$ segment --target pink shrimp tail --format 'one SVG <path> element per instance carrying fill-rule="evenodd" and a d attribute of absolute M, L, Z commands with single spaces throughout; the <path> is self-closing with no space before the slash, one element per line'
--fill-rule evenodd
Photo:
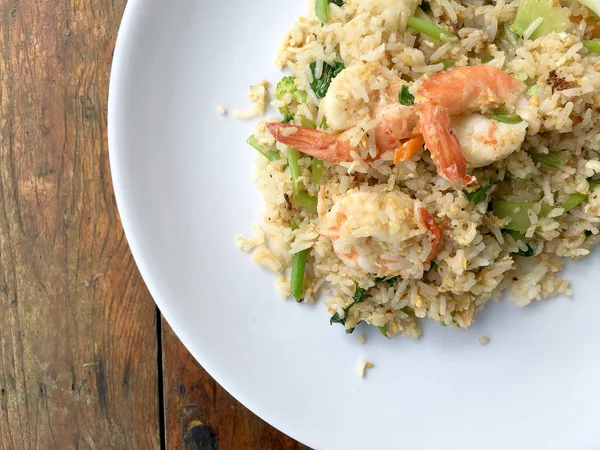
<path fill-rule="evenodd" d="M 349 142 L 335 135 L 309 128 L 287 124 L 273 122 L 266 124 L 267 129 L 277 141 L 293 148 L 293 149 L 325 161 L 336 163 L 342 162 L 351 161 Z"/>
<path fill-rule="evenodd" d="M 431 102 L 424 102 L 420 104 L 421 116 L 421 129 L 426 146 L 430 152 L 437 168 L 438 173 L 449 181 L 455 186 L 460 187 L 476 182 L 476 178 L 467 174 L 467 163 L 457 139 L 451 131 L 449 113 L 447 109 Z"/>

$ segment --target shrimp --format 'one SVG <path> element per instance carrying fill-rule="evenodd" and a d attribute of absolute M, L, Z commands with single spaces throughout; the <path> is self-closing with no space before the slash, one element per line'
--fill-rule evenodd
<path fill-rule="evenodd" d="M 418 279 L 422 277 L 426 266 L 437 254 L 441 248 L 441 231 L 425 208 L 416 208 L 415 201 L 400 191 L 387 192 L 377 188 L 363 188 L 351 190 L 337 197 L 330 211 L 323 216 L 320 228 L 320 234 L 331 239 L 334 252 L 345 265 L 352 269 L 380 277 L 397 276 L 407 279 Z M 429 233 L 433 234 L 433 239 L 429 238 Z"/>
<path fill-rule="evenodd" d="M 378 122 L 374 130 L 377 153 L 376 158 L 385 152 L 396 149 L 404 139 L 420 134 L 419 126 L 418 109 L 413 106 L 406 106 L 393 102 L 401 88 L 405 83 L 389 69 L 376 62 L 356 63 L 344 69 L 338 76 L 333 79 L 325 97 L 320 104 L 318 121 L 325 117 L 330 131 L 342 133 L 337 135 L 298 126 L 275 123 L 267 123 L 267 128 L 276 140 L 292 147 L 297 150 L 323 160 L 336 163 L 353 161 L 351 154 L 357 147 L 355 136 L 362 136 L 361 124 L 374 119 Z"/>
<path fill-rule="evenodd" d="M 356 150 L 357 146 L 352 144 L 352 139 L 361 131 L 359 126 L 353 127 L 337 135 L 300 126 L 272 122 L 266 124 L 267 129 L 277 141 L 290 146 L 301 152 L 325 161 L 336 163 L 353 161 L 352 152 Z M 375 130 L 375 139 L 378 157 L 385 152 L 397 149 L 403 140 L 419 134 L 418 116 L 416 108 L 399 105 L 389 105 L 378 110 L 376 116 L 379 120 Z"/>
<path fill-rule="evenodd" d="M 525 92 L 525 85 L 501 70 L 490 66 L 474 66 L 472 67 L 459 67 L 435 74 L 425 81 L 417 91 L 417 100 L 420 112 L 421 129 L 425 143 L 433 158 L 439 174 L 458 187 L 475 182 L 475 178 L 467 174 L 467 161 L 456 136 L 452 131 L 450 116 L 478 111 L 486 111 L 505 104 L 513 104 Z"/>
<path fill-rule="evenodd" d="M 369 79 L 371 84 L 378 84 L 370 78 L 378 73 L 388 82 L 387 91 L 378 94 L 376 106 L 371 114 L 377 122 L 375 129 L 376 158 L 389 151 L 396 150 L 395 164 L 407 159 L 421 147 L 420 140 L 414 138 L 421 135 L 435 162 L 439 174 L 458 187 L 475 182 L 475 178 L 467 174 L 467 167 L 483 167 L 506 157 L 518 149 L 524 140 L 528 123 L 510 124 L 501 123 L 477 112 L 483 112 L 503 104 L 515 104 L 518 113 L 527 118 L 528 103 L 523 95 L 524 84 L 496 68 L 485 66 L 461 67 L 433 75 L 421 85 L 417 92 L 418 107 L 390 102 L 397 94 L 401 85 L 392 77 L 387 69 L 371 64 L 362 64 L 356 69 L 347 68 L 334 80 L 322 107 L 327 115 L 327 121 L 333 130 L 342 132 L 335 134 L 295 126 L 276 123 L 267 123 L 267 128 L 276 140 L 312 156 L 334 163 L 353 161 L 352 153 L 358 146 L 354 137 L 361 134 L 360 126 L 355 123 L 369 119 L 369 105 L 363 100 L 347 97 L 354 76 L 362 87 Z M 402 146 L 410 138 L 411 152 Z M 345 76 L 335 83 L 346 72 Z"/>

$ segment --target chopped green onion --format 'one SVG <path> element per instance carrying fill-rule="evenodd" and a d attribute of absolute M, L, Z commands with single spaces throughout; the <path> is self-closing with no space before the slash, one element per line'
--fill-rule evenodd
<path fill-rule="evenodd" d="M 485 185 L 473 192 L 469 192 L 465 190 L 463 190 L 464 195 L 470 202 L 475 204 L 479 204 L 487 200 L 488 192 L 492 187 L 494 183 L 490 183 Z"/>
<path fill-rule="evenodd" d="M 328 13 L 329 0 L 316 0 L 315 3 L 315 13 L 321 22 L 325 24 L 329 22 L 329 11 Z"/>
<path fill-rule="evenodd" d="M 515 48 L 519 46 L 518 39 L 518 35 L 513 31 L 506 21 L 504 24 L 504 32 L 507 39 L 510 43 Z"/>
<path fill-rule="evenodd" d="M 338 62 L 333 65 L 323 62 L 323 67 L 321 77 L 317 78 L 316 75 L 316 62 L 312 62 L 310 65 L 310 69 L 313 77 L 313 81 L 310 85 L 317 98 L 321 99 L 324 98 L 332 81 L 345 67 L 344 63 Z"/>
<path fill-rule="evenodd" d="M 294 114 L 293 114 L 288 110 L 283 113 L 284 115 L 284 117 L 282 121 L 283 124 L 289 124 L 293 122 L 294 120 Z"/>
<path fill-rule="evenodd" d="M 592 40 L 583 40 L 582 42 L 585 48 L 591 53 L 600 54 L 600 39 L 594 39 Z"/>
<path fill-rule="evenodd" d="M 320 127 L 323 130 L 328 130 L 327 118 L 324 116 L 323 116 Z"/>
<path fill-rule="evenodd" d="M 387 323 L 386 325 L 378 327 L 378 328 L 382 335 L 389 339 L 389 337 L 387 331 Z"/>
<path fill-rule="evenodd" d="M 281 157 L 280 153 L 276 150 L 268 149 L 261 145 L 258 141 L 254 135 L 253 135 L 248 138 L 246 142 L 258 151 L 264 156 L 271 161 L 275 161 L 280 159 Z"/>
<path fill-rule="evenodd" d="M 539 85 L 535 84 L 533 85 L 527 89 L 526 94 L 530 96 L 534 96 L 537 92 L 539 89 Z"/>
<path fill-rule="evenodd" d="M 517 114 L 507 113 L 504 108 L 499 108 L 488 114 L 488 118 L 495 120 L 499 122 L 510 124 L 517 124 L 522 122 L 524 120 Z"/>
<path fill-rule="evenodd" d="M 407 22 L 407 26 L 435 40 L 441 41 L 443 35 L 447 41 L 452 42 L 458 42 L 459 38 L 449 31 L 436 25 L 433 22 L 414 16 L 408 18 Z"/>
<path fill-rule="evenodd" d="M 312 163 L 312 173 L 313 183 L 318 186 L 320 185 L 322 178 L 324 170 L 324 168 L 323 161 L 317 158 L 313 158 Z"/>
<path fill-rule="evenodd" d="M 587 181 L 588 181 L 589 189 L 590 191 L 594 190 L 596 186 L 600 183 L 600 180 L 597 180 L 589 178 Z"/>
<path fill-rule="evenodd" d="M 563 203 L 562 207 L 564 208 L 565 212 L 567 212 L 580 204 L 587 198 L 587 194 L 575 193 L 573 193 L 568 196 L 567 200 Z"/>
<path fill-rule="evenodd" d="M 562 153 L 551 153 L 547 154 L 532 154 L 530 155 L 533 161 L 554 169 L 560 168 L 564 166 L 566 162 L 566 156 Z"/>
<path fill-rule="evenodd" d="M 415 100 L 415 98 L 409 91 L 409 89 L 407 85 L 403 85 L 399 94 L 399 101 L 402 105 L 407 106 L 413 105 Z"/>
<path fill-rule="evenodd" d="M 343 0 L 330 0 L 330 3 L 332 3 L 338 6 L 338 7 L 342 7 L 345 3 L 345 1 Z"/>
<path fill-rule="evenodd" d="M 451 68 L 455 65 L 455 62 L 451 60 L 447 59 L 441 59 L 443 60 L 439 60 L 438 63 L 442 63 L 444 67 L 444 70 L 447 70 Z"/>

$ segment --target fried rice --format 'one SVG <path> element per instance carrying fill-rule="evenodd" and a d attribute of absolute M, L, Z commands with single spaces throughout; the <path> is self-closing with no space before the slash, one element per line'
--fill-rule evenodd
<path fill-rule="evenodd" d="M 252 144 L 263 152 L 257 156 L 256 182 L 265 199 L 264 222 L 255 227 L 255 237 L 237 240 L 242 249 L 252 253 L 255 262 L 278 275 L 277 288 L 283 298 L 292 297 L 292 267 L 304 258 L 300 302 L 312 303 L 322 296 L 330 314 L 329 320 L 351 332 L 361 322 L 375 326 L 388 337 L 398 334 L 415 338 L 420 335 L 419 320 L 427 318 L 448 326 L 468 328 L 488 301 L 499 299 L 506 290 L 519 307 L 559 294 L 572 295 L 570 284 L 559 276 L 565 260 L 585 258 L 600 240 L 600 188 L 595 181 L 600 173 L 600 122 L 595 118 L 600 106 L 600 56 L 583 45 L 596 33 L 593 14 L 577 1 L 562 1 L 562 14 L 569 18 L 564 30 L 536 35 L 535 19 L 521 35 L 513 31 L 521 2 L 448 0 L 351 0 L 328 3 L 327 23 L 317 16 L 314 2 L 285 35 L 275 63 L 287 72 L 294 92 L 278 93 L 271 104 L 282 111 L 290 135 L 307 126 L 334 135 L 349 119 L 343 117 L 349 110 L 356 126 L 349 140 L 353 148 L 348 161 L 327 162 L 300 153 L 296 167 L 290 166 L 291 147 L 275 140 L 266 124 L 283 121 L 281 116 L 256 123 Z M 433 157 L 426 147 L 394 165 L 395 151 L 376 154 L 374 136 L 378 121 L 369 114 L 370 91 L 388 89 L 392 78 L 416 92 L 424 82 L 437 74 L 465 66 L 492 66 L 523 82 L 527 91 L 527 122 L 525 139 L 509 156 L 480 167 L 467 166 L 478 182 L 458 187 L 439 174 Z M 342 67 L 337 77 L 349 68 L 376 63 L 384 75 L 362 80 L 348 76 L 342 89 L 345 105 L 335 116 L 327 115 L 317 81 Z M 449 32 L 433 38 L 406 25 L 418 13 L 423 20 Z M 437 250 L 430 230 L 419 217 L 421 210 L 427 211 L 442 232 Z M 309 208 L 299 193 L 314 200 Z"/>

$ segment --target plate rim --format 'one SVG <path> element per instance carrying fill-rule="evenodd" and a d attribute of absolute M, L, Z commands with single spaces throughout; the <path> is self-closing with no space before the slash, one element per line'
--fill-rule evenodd
<path fill-rule="evenodd" d="M 220 386 L 253 414 L 280 432 L 302 444 L 314 449 L 316 443 L 293 432 L 292 428 L 281 422 L 237 389 L 234 382 L 229 381 L 227 375 L 219 372 L 204 353 L 193 344 L 193 340 L 175 318 L 169 301 L 165 301 L 159 288 L 153 281 L 147 264 L 142 255 L 142 244 L 138 242 L 132 221 L 129 217 L 129 209 L 125 194 L 124 172 L 120 160 L 125 151 L 120 143 L 123 131 L 120 125 L 123 107 L 126 101 L 122 91 L 126 70 L 131 67 L 127 57 L 132 41 L 136 38 L 134 23 L 139 12 L 148 4 L 148 0 L 129 0 L 126 4 L 118 31 L 113 54 L 109 82 L 107 117 L 108 154 L 110 169 L 110 174 L 118 213 L 129 248 L 143 281 L 156 305 L 172 330 L 197 362 Z"/>

